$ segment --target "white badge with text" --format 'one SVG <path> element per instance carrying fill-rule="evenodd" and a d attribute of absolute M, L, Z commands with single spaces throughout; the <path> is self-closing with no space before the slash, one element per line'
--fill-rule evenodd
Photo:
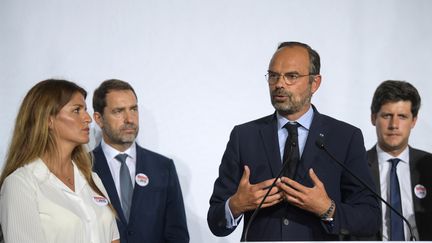
<path fill-rule="evenodd" d="M 98 196 L 93 196 L 93 201 L 94 201 L 96 205 L 101 206 L 106 206 L 108 203 L 108 199 L 104 198 L 106 197 Z"/>
<path fill-rule="evenodd" d="M 416 196 L 420 199 L 421 199 L 425 198 L 427 194 L 427 190 L 426 189 L 423 185 L 419 184 L 417 184 L 414 188 L 414 192 Z"/>
<path fill-rule="evenodd" d="M 135 178 L 136 183 L 140 186 L 144 187 L 148 185 L 149 184 L 149 180 L 148 176 L 142 173 L 138 173 Z"/>

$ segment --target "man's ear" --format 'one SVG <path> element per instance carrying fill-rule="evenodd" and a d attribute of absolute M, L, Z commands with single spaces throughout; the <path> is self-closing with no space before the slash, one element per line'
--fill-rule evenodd
<path fill-rule="evenodd" d="M 413 120 L 411 124 L 411 128 L 412 130 L 415 126 L 417 121 L 417 116 L 412 118 L 414 119 Z"/>
<path fill-rule="evenodd" d="M 320 86 L 321 82 L 321 75 L 314 75 L 313 80 L 311 84 L 311 91 L 313 94 L 317 91 Z"/>
<path fill-rule="evenodd" d="M 103 116 L 102 114 L 98 112 L 94 112 L 93 115 L 94 120 L 98 125 L 101 128 L 103 128 Z"/>
<path fill-rule="evenodd" d="M 376 124 L 376 120 L 377 114 L 371 114 L 371 122 L 374 127 Z"/>

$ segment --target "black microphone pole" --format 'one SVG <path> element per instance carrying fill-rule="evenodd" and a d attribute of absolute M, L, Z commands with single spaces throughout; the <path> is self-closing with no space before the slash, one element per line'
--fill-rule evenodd
<path fill-rule="evenodd" d="M 407 225 L 409 229 L 410 235 L 410 240 L 412 241 L 416 241 L 416 239 L 412 231 L 412 227 L 408 220 L 399 212 L 394 208 L 385 200 L 360 178 L 357 176 L 348 168 L 331 154 L 325 147 L 323 139 L 324 135 L 320 134 L 320 138 L 316 140 L 316 144 L 321 150 L 325 151 L 328 156 L 339 165 L 352 176 L 365 187 L 371 192 L 386 205 L 394 212 L 400 217 L 402 218 Z"/>
<path fill-rule="evenodd" d="M 293 148 L 297 146 L 297 144 L 291 141 L 289 141 L 291 144 L 288 156 L 287 156 L 285 161 L 284 162 L 281 169 L 278 174 L 275 178 L 270 186 L 269 186 L 265 195 L 261 201 L 259 205 L 254 211 L 247 224 L 244 233 L 244 241 L 247 242 L 247 238 L 249 229 L 251 225 L 251 224 L 260 210 L 265 200 L 268 196 L 271 190 L 275 185 L 277 181 L 282 175 L 286 169 L 287 165 L 289 164 L 288 161 L 290 160 L 293 150 Z"/>

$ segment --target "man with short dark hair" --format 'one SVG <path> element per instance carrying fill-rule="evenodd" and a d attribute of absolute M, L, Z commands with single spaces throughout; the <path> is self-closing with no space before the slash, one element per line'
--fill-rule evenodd
<path fill-rule="evenodd" d="M 210 229 L 216 236 L 225 236 L 233 232 L 243 216 L 245 228 L 250 221 L 252 213 L 256 209 L 284 164 L 287 167 L 277 185 L 271 190 L 260 211 L 249 228 L 247 240 L 254 241 L 275 241 L 338 240 L 344 235 L 363 236 L 375 234 L 379 230 L 380 214 L 379 204 L 373 194 L 364 187 L 336 163 L 333 159 L 315 144 L 318 140 L 322 141 L 330 152 L 369 185 L 374 186 L 368 169 L 362 133 L 360 129 L 322 114 L 311 104 L 312 95 L 317 91 L 321 83 L 319 54 L 306 44 L 297 42 L 284 42 L 279 47 L 271 59 L 266 77 L 269 85 L 271 101 L 276 111 L 274 114 L 237 126 L 233 129 L 219 169 L 219 176 L 215 182 L 207 218 Z M 241 239 L 245 241 L 245 229 Z"/>
<path fill-rule="evenodd" d="M 102 130 L 102 143 L 94 149 L 94 170 L 100 177 L 109 195 L 111 202 L 117 213 L 117 224 L 120 234 L 120 243 L 141 243 L 145 242 L 160 243 L 189 243 L 189 237 L 181 189 L 173 161 L 161 155 L 140 147 L 135 141 L 139 128 L 139 117 L 137 97 L 135 92 L 129 83 L 120 80 L 112 79 L 103 82 L 94 92 L 93 99 L 94 119 Z"/>
<path fill-rule="evenodd" d="M 377 143 L 368 153 L 369 166 L 375 181 L 377 192 L 395 208 L 410 222 L 417 240 L 432 240 L 432 225 L 430 221 L 432 217 L 432 197 L 430 193 L 432 189 L 432 154 L 413 148 L 409 146 L 409 136 L 416 123 L 421 103 L 421 98 L 416 88 L 410 83 L 402 81 L 387 80 L 378 86 L 374 94 L 371 107 L 371 122 L 376 127 Z M 410 240 L 410 233 L 409 228 L 401 218 L 389 209 L 386 205 L 382 203 L 382 229 L 375 240 Z"/>

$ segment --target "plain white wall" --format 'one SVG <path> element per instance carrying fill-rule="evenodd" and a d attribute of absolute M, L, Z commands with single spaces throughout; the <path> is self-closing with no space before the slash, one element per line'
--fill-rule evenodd
<path fill-rule="evenodd" d="M 407 80 L 418 88 L 423 100 L 418 122 L 412 133 L 410 143 L 415 147 L 431 151 L 432 118 L 430 73 L 432 69 L 431 55 L 432 31 L 432 1 L 426 0 L 399 1 L 351 0 L 306 1 L 302 0 L 217 0 L 185 0 L 179 1 L 157 0 L 37 0 L 0 0 L 0 69 L 1 79 L 0 99 L 2 106 L 0 118 L 0 166 L 3 162 L 18 108 L 25 93 L 38 81 L 52 77 L 72 80 L 86 88 L 90 94 L 87 100 L 91 114 L 91 94 L 101 81 L 112 77 L 129 81 L 135 88 L 139 97 L 141 131 L 138 138 L 140 144 L 175 160 L 183 191 L 192 243 L 211 242 L 239 242 L 241 228 L 227 238 L 216 238 L 208 229 L 206 221 L 208 202 L 221 158 L 233 126 L 273 112 L 264 75 L 270 58 L 279 42 L 290 40 L 302 41 L 309 44 L 321 54 L 323 84 L 313 100 L 319 111 L 361 127 L 365 137 L 365 146 L 369 149 L 375 142 L 375 129 L 370 123 L 370 104 L 372 95 L 379 82 L 388 79 Z M 93 124 L 93 134 L 90 146 L 94 147 L 98 134 L 97 125 Z"/>

